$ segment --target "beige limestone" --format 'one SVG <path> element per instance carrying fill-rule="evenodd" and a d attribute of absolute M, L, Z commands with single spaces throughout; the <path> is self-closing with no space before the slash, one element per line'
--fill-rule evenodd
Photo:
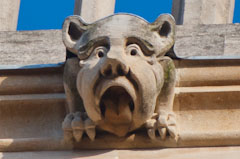
<path fill-rule="evenodd" d="M 48 64 L 55 63 L 64 62 L 66 57 L 66 53 L 64 44 L 62 43 L 61 32 L 60 30 L 43 30 L 39 31 L 31 31 L 9 32 L 0 32 L 0 65 L 20 65 L 43 64 Z M 177 56 L 185 58 L 189 57 L 198 56 L 203 56 L 203 58 L 233 58 L 239 56 L 240 44 L 240 24 L 223 24 L 219 25 L 201 25 L 192 27 L 182 26 L 176 26 L 176 39 L 174 47 L 174 51 Z"/>
<path fill-rule="evenodd" d="M 67 115 L 63 123 L 63 127 L 66 141 L 72 141 L 73 137 L 78 143 L 85 131 L 91 140 L 94 140 L 96 133 L 95 127 L 97 127 L 121 137 L 143 126 L 147 128 L 148 136 L 155 141 L 158 132 L 163 141 L 168 133 L 174 139 L 178 139 L 175 116 L 172 112 L 172 107 L 174 95 L 175 75 L 175 68 L 171 59 L 163 55 L 174 45 L 175 23 L 171 15 L 161 15 L 151 24 L 136 16 L 127 14 L 117 14 L 103 19 L 91 24 L 87 24 L 78 16 L 68 17 L 65 21 L 63 27 L 63 41 L 68 50 L 76 54 L 79 58 L 71 58 L 66 62 L 64 74 L 64 85 L 70 114 Z M 81 102 L 82 98 L 84 108 L 80 108 Z M 83 110 L 77 113 L 77 109 Z"/>
<path fill-rule="evenodd" d="M 132 150 L 105 150 L 83 151 L 54 151 L 32 152 L 20 152 L 0 153 L 0 158 L 5 159 L 49 159 L 47 158 L 56 159 L 64 159 L 68 158 L 81 159 L 116 159 L 124 159 L 128 158 L 135 159 L 147 159 L 145 158 L 157 159 L 161 158 L 162 159 L 200 159 L 239 159 L 240 153 L 240 147 L 212 147 L 208 148 L 178 148 L 158 149 L 154 149 L 148 150 L 150 149 Z"/>
<path fill-rule="evenodd" d="M 203 58 L 207 59 L 208 58 L 212 58 L 212 56 L 215 56 L 215 58 L 239 58 L 240 53 L 239 52 L 239 48 L 235 47 L 240 45 L 240 34 L 239 30 L 240 24 L 229 24 L 225 25 L 221 24 L 215 25 L 211 24 L 213 25 L 196 25 L 192 26 L 184 25 L 178 26 L 176 30 L 176 40 L 174 48 L 175 53 L 180 57 L 186 58 L 190 56 L 190 57 L 197 56 L 206 56 Z"/>
<path fill-rule="evenodd" d="M 0 3 L 0 31 L 16 31 L 18 20 L 19 8 L 20 4 L 20 0 L 1 0 Z"/>
<path fill-rule="evenodd" d="M 176 20 L 177 24 L 189 25 L 196 24 L 223 24 L 232 23 L 233 17 L 235 0 L 220 0 L 222 1 L 216 0 L 173 0 L 173 2 L 172 13 Z"/>
<path fill-rule="evenodd" d="M 75 4 L 74 13 L 76 15 L 80 15 L 86 22 L 91 23 L 97 20 L 110 15 L 114 13 L 115 4 L 115 0 L 79 0 L 75 0 Z"/>
<path fill-rule="evenodd" d="M 20 66 L 23 65 L 44 64 L 48 64 L 55 63 L 64 62 L 66 58 L 66 50 L 63 43 L 62 44 L 62 39 L 61 32 L 57 30 L 43 30 L 41 31 L 32 31 L 10 32 L 0 32 L 0 65 L 16 65 Z"/>
<path fill-rule="evenodd" d="M 240 80 L 239 67 L 240 60 L 175 60 L 174 62 L 176 67 L 177 79 L 173 109 L 178 122 L 179 138 L 178 143 L 168 138 L 163 141 L 160 139 L 152 140 L 147 136 L 147 132 L 144 130 L 131 133 L 125 138 L 99 131 L 96 135 L 95 140 L 92 142 L 86 137 L 74 145 L 63 143 L 63 136 L 61 124 L 66 114 L 65 106 L 65 98 L 62 84 L 62 73 L 61 68 L 55 68 L 4 70 L 0 70 L 0 75 L 3 75 L 1 85 L 5 83 L 4 89 L 0 94 L 0 113 L 5 113 L 0 115 L 0 151 L 30 151 L 51 150 L 80 149 L 109 149 L 118 148 L 118 149 L 174 147 L 217 146 L 227 146 L 240 145 L 239 113 L 240 93 Z M 16 92 L 8 87 L 12 81 L 21 83 L 26 86 L 26 90 L 16 84 Z M 52 75 L 56 81 L 55 85 L 51 79 Z M 42 81 L 50 81 L 44 83 Z"/>
<path fill-rule="evenodd" d="M 4 70 L 0 70 L 0 139 L 0 151 L 10 150 L 11 151 L 20 151 L 28 149 L 37 150 L 47 148 L 44 150 L 59 149 L 62 136 L 61 123 L 66 113 L 65 110 L 65 96 L 62 83 L 62 67 L 57 68 L 42 68 L 30 69 Z"/>
<path fill-rule="evenodd" d="M 62 72 L 61 67 L 52 72 L 45 68 L 42 70 L 36 69 L 0 70 L 0 87 L 4 88 L 0 91 L 0 151 L 22 151 L 78 149 L 105 149 L 148 148 L 175 147 L 214 146 L 240 145 L 239 110 L 240 97 L 239 99 L 240 87 L 239 60 L 175 60 L 176 72 L 176 86 L 174 92 L 166 93 L 163 97 L 174 97 L 173 105 L 170 110 L 169 120 L 162 120 L 161 117 L 167 117 L 161 114 L 156 127 L 156 119 L 149 121 L 136 131 L 127 133 L 125 137 L 119 137 L 118 132 L 109 130 L 114 134 L 107 133 L 99 129 L 103 125 L 99 125 L 89 117 L 92 111 L 85 113 L 77 113 L 71 114 L 66 117 L 64 126 L 69 134 L 64 136 L 62 131 L 61 124 L 67 112 L 64 107 L 65 101 L 65 97 L 61 84 L 62 80 L 61 76 Z M 196 30 L 190 27 L 184 28 L 189 32 L 188 36 L 182 32 L 179 34 L 182 39 L 175 48 L 181 49 L 191 55 L 191 51 L 200 52 L 196 48 L 196 44 L 202 44 L 199 50 L 211 50 L 215 52 L 221 51 L 235 54 L 239 53 L 234 46 L 238 46 L 238 29 L 236 25 L 230 25 L 224 26 L 215 25 L 211 26 L 198 26 Z M 73 58 L 67 61 L 64 76 L 65 89 L 68 102 L 68 111 L 72 112 L 76 112 L 85 107 L 79 107 L 82 101 L 75 101 L 73 97 L 89 93 L 91 95 L 87 90 L 92 87 L 90 75 L 92 73 L 87 64 L 91 67 L 95 63 L 90 60 L 93 56 L 88 54 L 83 55 L 79 55 L 79 59 Z M 195 157 L 206 157 L 206 155 L 215 158 L 225 157 L 230 158 L 238 157 L 237 149 L 228 149 L 229 151 L 219 148 L 213 148 L 214 153 L 207 150 L 206 154 L 197 154 L 198 149 L 193 150 Z M 130 111 L 123 106 L 129 101 L 125 100 L 119 101 L 120 109 L 124 110 L 120 117 L 116 117 L 114 110 L 110 106 L 107 116 L 115 125 L 118 125 L 118 119 L 124 122 L 131 117 Z M 115 62 L 110 62 L 102 61 L 99 66 L 108 66 L 106 67 L 97 67 L 103 79 L 107 75 L 104 70 L 108 69 L 109 64 L 113 75 L 124 73 L 124 71 L 119 71 L 119 61 Z M 130 99 L 131 97 L 131 85 L 128 84 L 135 80 L 130 78 L 129 83 L 121 79 L 114 82 L 128 89 L 122 99 Z M 79 23 L 73 18 L 69 22 L 80 24 L 81 27 L 70 27 L 70 30 L 79 29 L 82 37 L 90 35 L 83 35 L 89 31 L 83 28 L 95 24 L 87 24 L 81 21 Z M 70 43 L 66 43 L 69 49 L 78 54 L 75 47 L 81 43 L 74 43 L 77 41 L 75 36 L 77 32 L 67 31 L 66 34 L 71 34 Z M 120 156 L 114 154 L 114 157 L 142 157 L 146 152 L 129 153 L 126 151 L 119 151 Z M 111 47 L 116 45 L 119 42 L 109 34 L 108 37 L 111 42 L 108 47 L 99 49 L 104 53 L 108 50 L 112 54 Z M 82 74 L 88 75 L 83 86 L 87 88 L 83 91 L 74 83 L 83 79 Z M 78 142 L 70 143 L 63 142 L 63 137 L 72 138 L 72 134 Z M 165 157 L 158 151 L 147 153 L 154 158 Z M 174 140 L 174 132 L 171 126 L 175 126 L 177 120 L 177 134 L 178 140 Z M 182 149 L 188 156 L 179 156 L 192 158 L 190 149 Z M 166 60 L 165 66 L 173 66 L 170 59 L 163 58 L 162 61 Z M 170 133 L 170 137 L 163 135 L 166 129 L 162 126 L 167 126 Z M 129 68 L 142 67 L 137 65 L 138 63 L 131 62 Z M 127 80 L 135 73 L 139 79 L 143 79 L 140 75 L 133 71 L 133 73 L 127 76 Z M 112 86 L 111 82 L 108 87 L 108 82 L 111 77 L 108 77 L 104 83 L 107 88 Z M 109 102 L 113 105 L 110 98 L 104 97 L 103 103 Z M 166 79 L 164 79 L 162 92 L 166 92 Z M 4 159 L 8 155 L 13 158 L 15 154 L 2 153 Z M 139 92 L 148 90 L 143 87 L 141 83 L 135 82 L 142 88 Z M 120 52 L 117 57 L 128 62 Z M 91 108 L 90 100 L 87 100 L 87 109 Z M 160 128 L 159 136 L 154 134 L 156 129 Z M 152 72 L 144 68 L 143 74 Z M 136 49 L 142 50 L 144 44 L 137 44 L 141 47 Z M 209 47 L 205 47 L 210 41 L 213 45 Z M 80 67 L 78 68 L 79 60 L 85 61 L 80 63 Z M 118 89 L 109 90 L 112 92 L 118 91 Z M 11 84 L 17 85 L 15 90 Z M 176 121 L 172 117 L 174 113 L 176 117 Z M 82 139 L 82 133 L 86 133 L 89 136 L 84 135 Z M 30 153 L 39 157 L 40 154 Z M 111 34 L 111 29 L 105 29 Z M 99 24 L 98 28 L 105 28 Z M 121 50 L 118 44 L 117 51 Z M 54 157 L 59 155 L 51 153 Z M 154 81 L 149 81 L 148 86 Z M 129 91 L 130 98 L 126 95 Z M 186 43 L 186 39 L 192 43 Z M 175 87 L 167 87 L 171 90 Z M 178 156 L 166 156 L 176 158 Z M 131 42 L 127 47 L 133 45 Z M 94 45 L 89 45 L 90 49 Z M 94 151 L 98 154 L 102 152 Z M 174 153 L 178 150 L 173 149 Z M 161 63 L 165 69 L 164 63 Z M 141 97 L 145 99 L 146 95 Z M 129 21 L 133 22 L 134 18 Z M 67 153 L 70 157 L 72 154 Z M 216 35 L 216 27 L 218 30 Z M 52 80 L 50 76 L 54 76 Z M 224 154 L 220 152 L 224 150 Z M 73 103 L 78 103 L 77 106 Z M 84 72 L 81 74 L 77 72 Z M 100 80 L 99 85 L 102 84 Z M 106 151 L 104 154 L 108 155 Z"/>
<path fill-rule="evenodd" d="M 27 74 L 21 75 L 17 75 L 3 76 L 5 75 L 0 76 L 0 94 L 8 94 L 6 95 L 14 94 L 18 94 L 45 93 L 58 93 L 63 92 L 62 79 L 61 74 L 51 74 L 52 76 L 48 74 L 44 73 L 45 74 L 37 74 L 25 75 Z M 47 83 L 45 82 L 48 81 Z"/>

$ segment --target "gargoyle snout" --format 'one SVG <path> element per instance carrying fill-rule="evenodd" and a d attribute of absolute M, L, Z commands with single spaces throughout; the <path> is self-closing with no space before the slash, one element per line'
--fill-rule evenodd
<path fill-rule="evenodd" d="M 123 76 L 128 74 L 129 70 L 129 66 L 126 64 L 125 60 L 121 59 L 123 58 L 114 57 L 116 58 L 107 57 L 102 67 L 101 68 L 100 73 L 101 71 L 102 76 L 107 77 Z"/>

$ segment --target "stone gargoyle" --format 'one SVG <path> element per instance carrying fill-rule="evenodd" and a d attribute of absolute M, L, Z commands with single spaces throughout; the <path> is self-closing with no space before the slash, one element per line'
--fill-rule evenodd
<path fill-rule="evenodd" d="M 175 81 L 175 69 L 173 61 L 165 55 L 172 47 L 174 43 L 175 31 L 175 22 L 172 16 L 167 14 L 160 15 L 154 23 L 149 23 L 143 19 L 137 16 L 128 14 L 116 14 L 90 24 L 85 23 L 80 16 L 71 16 L 66 19 L 63 25 L 63 41 L 68 51 L 76 55 L 74 57 L 68 58 L 65 64 L 64 71 L 64 85 L 67 101 L 68 113 L 62 125 L 64 132 L 64 139 L 67 141 L 75 141 L 79 142 L 85 132 L 91 140 L 95 139 L 97 130 L 101 130 L 109 132 L 121 137 L 133 131 L 145 128 L 149 137 L 154 140 L 158 139 L 162 140 L 169 137 L 177 140 L 178 134 L 175 117 L 173 111 L 173 105 Z"/>

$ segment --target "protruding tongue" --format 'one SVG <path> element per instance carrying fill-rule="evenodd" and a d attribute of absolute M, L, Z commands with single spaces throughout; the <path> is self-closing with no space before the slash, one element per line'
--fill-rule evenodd
<path fill-rule="evenodd" d="M 118 87 L 112 87 L 114 88 L 110 88 L 104 95 L 102 101 L 102 103 L 105 108 L 104 116 L 106 121 L 113 124 L 127 124 L 131 122 L 132 120 L 132 112 L 133 103 L 132 99 L 128 93 L 122 88 Z"/>

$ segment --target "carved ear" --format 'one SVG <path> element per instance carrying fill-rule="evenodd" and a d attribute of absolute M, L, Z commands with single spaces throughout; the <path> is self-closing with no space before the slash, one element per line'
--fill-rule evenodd
<path fill-rule="evenodd" d="M 76 54 L 78 53 L 78 49 L 76 48 L 76 44 L 77 42 L 85 31 L 87 30 L 87 25 L 80 16 L 70 16 L 66 18 L 63 24 L 62 35 L 63 41 L 67 49 L 72 52 Z"/>
<path fill-rule="evenodd" d="M 153 30 L 157 32 L 159 34 L 160 38 L 162 38 L 164 42 L 164 47 L 165 45 L 164 49 L 163 51 L 162 49 L 160 54 L 165 53 L 174 45 L 175 39 L 175 21 L 172 15 L 168 14 L 161 14 L 151 25 L 153 26 Z"/>

